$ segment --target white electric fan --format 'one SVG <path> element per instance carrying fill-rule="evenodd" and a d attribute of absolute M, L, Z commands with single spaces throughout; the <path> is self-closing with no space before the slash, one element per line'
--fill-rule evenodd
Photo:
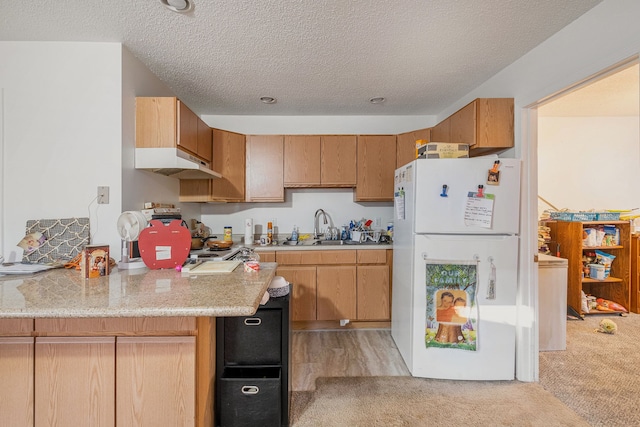
<path fill-rule="evenodd" d="M 135 269 L 145 267 L 145 264 L 141 258 L 129 258 L 129 243 L 137 240 L 142 230 L 147 227 L 148 223 L 146 218 L 142 212 L 138 211 L 124 211 L 119 217 L 117 221 L 117 228 L 122 240 L 122 256 L 121 260 L 118 264 L 118 269 Z"/>

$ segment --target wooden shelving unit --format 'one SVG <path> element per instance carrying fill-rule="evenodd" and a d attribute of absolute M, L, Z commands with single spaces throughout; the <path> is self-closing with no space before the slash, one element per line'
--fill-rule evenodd
<path fill-rule="evenodd" d="M 593 310 L 585 313 L 581 308 L 581 289 L 588 295 L 592 295 L 618 303 L 629 310 L 631 301 L 630 285 L 631 281 L 630 267 L 631 253 L 631 244 L 630 223 L 626 221 L 601 221 L 585 222 L 551 221 L 546 224 L 550 229 L 551 240 L 559 245 L 559 257 L 568 259 L 567 302 L 568 306 L 581 315 L 602 313 L 611 314 L 611 312 L 600 312 Z M 612 264 L 609 277 L 603 280 L 599 280 L 583 277 L 583 265 L 582 260 L 584 252 L 599 250 L 612 254 L 616 257 Z M 583 229 L 600 225 L 615 225 L 620 231 L 620 246 L 583 247 Z"/>

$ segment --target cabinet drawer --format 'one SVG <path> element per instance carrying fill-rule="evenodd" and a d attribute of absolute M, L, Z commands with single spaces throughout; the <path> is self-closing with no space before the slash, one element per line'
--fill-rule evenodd
<path fill-rule="evenodd" d="M 357 250 L 357 264 L 386 264 L 386 250 Z"/>
<path fill-rule="evenodd" d="M 318 251 L 282 251 L 276 252 L 276 262 L 283 265 L 314 265 L 349 264 L 355 264 L 356 260 L 356 250 L 320 250 Z"/>
<path fill-rule="evenodd" d="M 278 365 L 282 363 L 282 357 L 281 353 L 282 321 L 281 310 L 259 309 L 255 315 L 246 317 L 230 317 L 224 318 L 224 359 L 225 365 Z"/>
<path fill-rule="evenodd" d="M 0 319 L 0 336 L 30 336 L 34 328 L 34 319 Z"/>
<path fill-rule="evenodd" d="M 126 335 L 130 334 L 143 335 L 194 335 L 196 330 L 195 317 L 157 317 L 153 318 L 44 318 L 35 320 L 35 330 L 40 335 L 50 335 L 54 334 L 61 335 Z"/>
<path fill-rule="evenodd" d="M 220 381 L 220 425 L 228 427 L 240 427 L 256 425 L 267 426 L 280 426 L 282 417 L 281 408 L 281 368 L 233 368 L 225 368 Z"/>

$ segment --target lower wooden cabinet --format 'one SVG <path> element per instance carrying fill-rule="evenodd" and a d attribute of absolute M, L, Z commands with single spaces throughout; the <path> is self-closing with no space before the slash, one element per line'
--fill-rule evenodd
<path fill-rule="evenodd" d="M 113 426 L 115 422 L 115 337 L 37 337 L 35 347 L 35 426 L 78 426 L 82 425 L 101 426 Z"/>
<path fill-rule="evenodd" d="M 391 264 L 389 250 L 375 250 L 298 251 L 276 251 L 276 261 L 279 263 L 276 274 L 283 277 L 292 284 L 291 309 L 292 321 L 339 320 L 390 321 L 390 268 Z"/>
<path fill-rule="evenodd" d="M 62 319 L 5 319 L 0 320 L 0 425 L 15 426 L 139 426 L 208 426 L 213 424 L 213 405 L 212 386 L 214 373 L 215 331 L 211 329 L 215 318 L 167 317 L 163 318 Z"/>
<path fill-rule="evenodd" d="M 195 422 L 195 355 L 196 350 L 195 337 L 118 337 L 116 348 L 117 367 L 116 372 L 116 426 L 193 426 Z"/>
<path fill-rule="evenodd" d="M 356 283 L 356 266 L 317 266 L 317 320 L 327 320 L 356 319 L 356 300 L 357 296 Z"/>
<path fill-rule="evenodd" d="M 33 426 L 34 404 L 34 383 L 33 379 L 34 371 L 34 337 L 0 337 L 0 425 L 13 426 Z M 0 324 L 10 319 L 1 319 Z"/>

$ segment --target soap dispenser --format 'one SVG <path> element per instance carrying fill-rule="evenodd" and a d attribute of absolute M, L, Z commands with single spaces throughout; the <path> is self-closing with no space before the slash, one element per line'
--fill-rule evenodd
<path fill-rule="evenodd" d="M 298 231 L 297 226 L 294 225 L 293 228 L 291 235 L 291 241 L 298 241 Z"/>

